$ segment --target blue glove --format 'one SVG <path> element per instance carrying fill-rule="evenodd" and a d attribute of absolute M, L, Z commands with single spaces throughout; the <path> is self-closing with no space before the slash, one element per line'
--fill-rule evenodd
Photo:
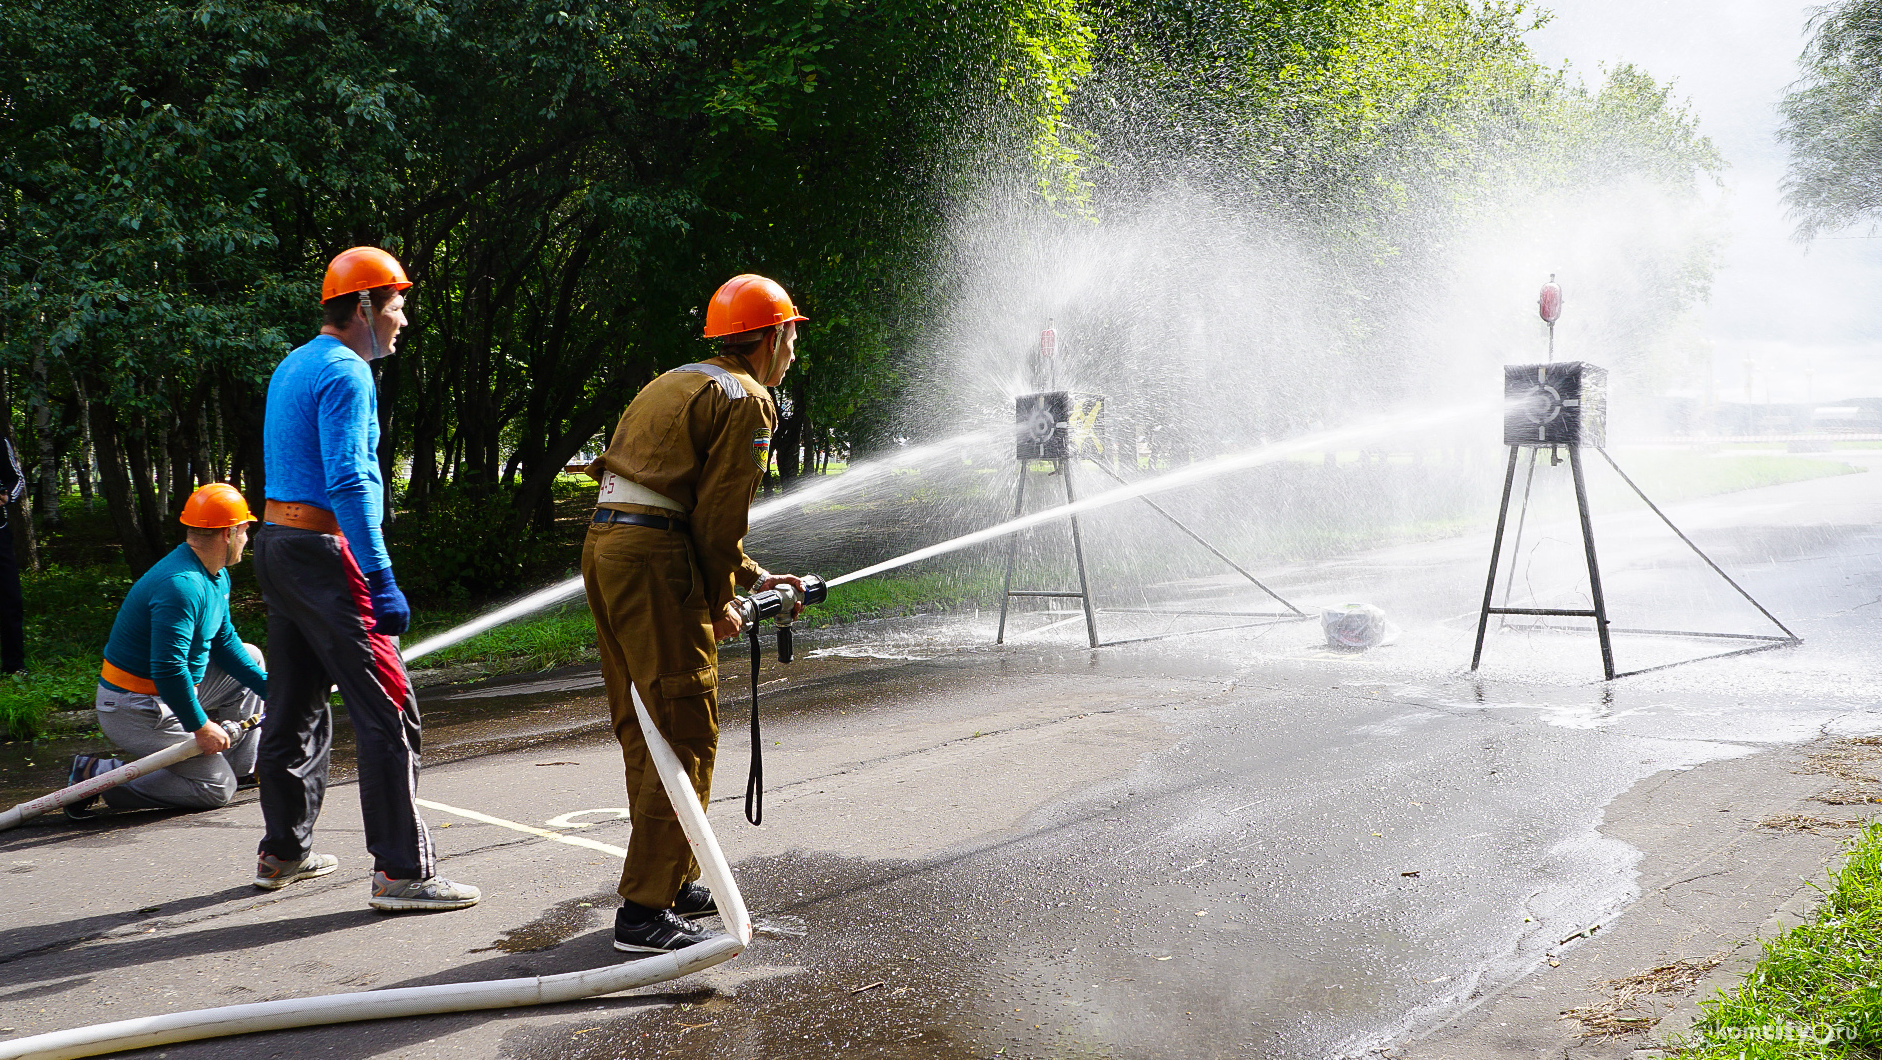
<path fill-rule="evenodd" d="M 370 593 L 374 622 L 369 632 L 390 636 L 402 635 L 410 624 L 411 610 L 405 596 L 395 583 L 392 568 L 387 567 L 364 575 Z"/>

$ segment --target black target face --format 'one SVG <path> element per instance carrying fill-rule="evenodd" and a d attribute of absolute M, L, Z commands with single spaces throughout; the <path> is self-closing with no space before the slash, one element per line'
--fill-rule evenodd
<path fill-rule="evenodd" d="M 1015 438 L 1018 457 L 1022 460 L 1046 459 L 1057 460 L 1067 458 L 1071 453 L 1070 420 L 1075 404 L 1072 395 L 1064 391 L 1052 391 L 1020 396 L 1015 403 Z"/>
<path fill-rule="evenodd" d="M 1538 426 L 1552 422 L 1561 416 L 1565 404 L 1560 393 L 1553 386 L 1543 385 L 1533 389 L 1518 402 L 1513 412 L 1525 420 L 1528 424 Z"/>
<path fill-rule="evenodd" d="M 1505 365 L 1504 441 L 1510 445 L 1605 445 L 1606 370 L 1585 362 L 1557 362 L 1548 364 Z"/>
<path fill-rule="evenodd" d="M 1024 436 L 1035 445 L 1044 446 L 1051 438 L 1055 429 L 1055 423 L 1049 411 L 1044 406 L 1036 406 L 1023 427 Z"/>

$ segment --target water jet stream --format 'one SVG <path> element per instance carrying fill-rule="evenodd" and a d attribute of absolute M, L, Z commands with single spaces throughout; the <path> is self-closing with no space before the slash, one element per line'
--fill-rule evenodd
<path fill-rule="evenodd" d="M 928 445 L 911 448 L 846 471 L 825 481 L 753 507 L 748 522 L 755 525 L 795 507 L 816 502 L 845 489 L 871 481 L 897 469 L 911 467 L 994 436 L 997 432 L 984 430 L 964 434 Z M 404 649 L 401 656 L 407 663 L 517 619 L 549 608 L 584 592 L 583 579 L 577 576 L 527 595 L 496 610 L 468 621 Z"/>
<path fill-rule="evenodd" d="M 831 588 L 1077 514 L 1125 501 L 1198 483 L 1232 472 L 1267 464 L 1303 452 L 1321 451 L 1391 433 L 1414 431 L 1493 412 L 1501 407 L 1501 401 L 1455 406 L 1442 410 L 1394 417 L 1352 427 L 1320 432 L 1189 465 L 1182 469 L 1020 517 L 845 574 L 827 581 Z"/>

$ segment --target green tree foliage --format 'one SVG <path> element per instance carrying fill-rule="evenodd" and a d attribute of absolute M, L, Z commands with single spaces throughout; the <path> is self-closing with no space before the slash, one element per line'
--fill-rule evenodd
<path fill-rule="evenodd" d="M 371 242 L 399 253 L 416 283 L 400 355 L 376 364 L 385 432 L 381 459 L 409 508 L 467 515 L 488 531 L 486 549 L 522 552 L 552 509 L 554 475 L 608 427 L 651 375 L 709 353 L 697 338 L 704 299 L 730 274 L 757 270 L 782 280 L 811 318 L 775 451 L 784 475 L 883 437 L 931 316 L 945 229 L 981 173 L 1018 168 L 1031 195 L 1081 224 L 1101 223 L 1137 192 L 1204 171 L 1237 187 L 1249 212 L 1287 220 L 1332 250 L 1322 284 L 1351 314 L 1342 340 L 1362 349 L 1381 320 L 1413 313 L 1419 271 L 1442 267 L 1447 239 L 1527 193 L 1625 177 L 1685 187 L 1717 161 L 1661 87 L 1628 69 L 1588 91 L 1534 64 L 1520 38 L 1532 20 L 1517 4 L 1424 0 L 346 0 L 109 4 L 94 0 L 19 0 L 0 7 L 0 396 L 41 482 L 35 507 L 50 522 L 64 467 L 95 469 L 127 559 L 140 570 L 175 538 L 174 512 L 195 483 L 230 478 L 260 496 L 262 390 L 278 358 L 314 333 L 320 269 L 342 247 Z M 1680 305 L 1703 294 L 1704 260 L 1659 248 Z M 483 592 L 503 591 L 519 566 L 509 555 L 482 565 L 448 562 Z"/>
<path fill-rule="evenodd" d="M 1172 318 L 1210 318 L 1210 300 L 1243 299 L 1240 315 L 1211 334 L 1231 365 L 1206 356 L 1190 364 L 1170 348 L 1181 335 L 1124 335 L 1138 325 L 1120 311 L 1111 322 L 1071 322 L 1093 347 L 1163 349 L 1150 376 L 1195 371 L 1221 387 L 1234 372 L 1253 402 L 1271 406 L 1253 419 L 1254 434 L 1279 436 L 1415 393 L 1458 357 L 1457 340 L 1432 304 L 1491 232 L 1554 228 L 1564 243 L 1626 199 L 1636 217 L 1655 219 L 1615 238 L 1629 242 L 1625 268 L 1570 280 L 1578 306 L 1604 305 L 1602 358 L 1630 375 L 1652 379 L 1671 375 L 1678 321 L 1707 295 L 1717 239 L 1698 187 L 1724 165 L 1691 113 L 1642 70 L 1619 65 L 1590 84 L 1539 64 L 1522 39 L 1542 18 L 1516 3 L 1451 0 L 1092 0 L 1097 54 L 1070 114 L 1085 143 L 1091 214 L 1126 219 L 1160 196 L 1191 199 L 1249 257 L 1292 257 L 1255 282 L 1197 275 L 1188 284 L 1126 283 L 1092 301 L 1120 305 L 1177 286 L 1198 305 L 1150 316 L 1150 326 L 1167 327 Z M 1094 384 L 1139 428 L 1184 422 L 1184 402 L 1205 382 L 1161 387 L 1156 379 L 1116 378 Z M 1300 356 L 1300 347 L 1335 350 L 1336 373 L 1323 356 Z M 1288 311 L 1319 318 L 1304 324 L 1273 320 Z"/>
<path fill-rule="evenodd" d="M 48 453 L 71 451 L 89 427 L 103 486 L 133 566 L 147 565 L 173 535 L 169 517 L 193 483 L 234 475 L 258 491 L 261 385 L 279 356 L 312 333 L 321 265 L 345 245 L 376 242 L 397 251 L 413 275 L 416 325 L 380 372 L 387 469 L 411 452 L 408 501 L 422 507 L 437 489 L 508 490 L 512 532 L 547 514 L 554 474 L 615 417 L 652 373 L 708 354 L 696 337 L 703 298 L 735 271 L 765 271 L 786 283 L 820 325 L 809 372 L 791 395 L 796 436 L 818 421 L 846 429 L 891 383 L 882 367 L 941 204 L 937 180 L 970 143 L 962 117 L 983 110 L 1041 160 L 1042 180 L 1064 181 L 1060 118 L 1086 44 L 1069 0 L 987 2 L 699 0 L 692 3 L 430 2 L 131 5 L 39 0 L 0 11 L 6 210 L 0 248 L 5 295 L 0 364 L 35 394 L 67 394 L 68 415 L 47 427 Z"/>
<path fill-rule="evenodd" d="M 1828 231 L 1882 220 L 1882 4 L 1874 0 L 1843 0 L 1821 8 L 1810 23 L 1811 38 L 1801 61 L 1802 78 L 1780 105 L 1784 120 L 1779 135 L 1790 147 L 1792 160 L 1785 188 L 1798 236 L 1806 241 Z"/>

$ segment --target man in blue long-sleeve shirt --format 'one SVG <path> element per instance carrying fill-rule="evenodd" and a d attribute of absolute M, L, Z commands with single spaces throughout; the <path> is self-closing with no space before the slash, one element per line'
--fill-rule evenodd
<path fill-rule="evenodd" d="M 226 483 L 211 483 L 196 490 L 184 505 L 181 520 L 189 529 L 186 541 L 143 574 L 125 597 L 105 648 L 95 703 L 100 729 L 124 754 L 141 758 L 193 737 L 202 755 L 105 791 L 104 804 L 115 809 L 213 809 L 227 804 L 237 790 L 238 778 L 252 771 L 256 752 L 253 730 L 233 745 L 221 722 L 244 722 L 260 710 L 268 676 L 260 668 L 261 652 L 241 641 L 230 618 L 228 567 L 240 561 L 253 515 L 240 492 Z M 79 755 L 74 759 L 69 780 L 76 783 L 124 764 L 116 759 Z M 80 820 L 93 816 L 86 803 L 66 806 L 66 816 Z"/>
<path fill-rule="evenodd" d="M 421 728 L 417 705 L 394 638 L 406 630 L 411 612 L 395 581 L 382 535 L 383 485 L 377 458 L 380 431 L 370 362 L 394 352 L 409 281 L 396 259 L 379 248 L 354 247 L 333 259 L 323 284 L 323 325 L 318 337 L 289 353 L 270 378 L 264 428 L 267 507 L 255 544 L 257 577 L 269 608 L 270 686 L 257 769 L 266 832 L 259 846 L 255 886 L 269 890 L 334 870 L 338 859 L 312 851 L 311 836 L 324 799 L 332 737 L 329 691 L 336 683 L 356 734 L 359 792 L 368 848 L 374 859 L 369 905 L 388 911 L 459 909 L 479 901 L 479 889 L 437 877 L 431 840 L 416 803 Z"/>

